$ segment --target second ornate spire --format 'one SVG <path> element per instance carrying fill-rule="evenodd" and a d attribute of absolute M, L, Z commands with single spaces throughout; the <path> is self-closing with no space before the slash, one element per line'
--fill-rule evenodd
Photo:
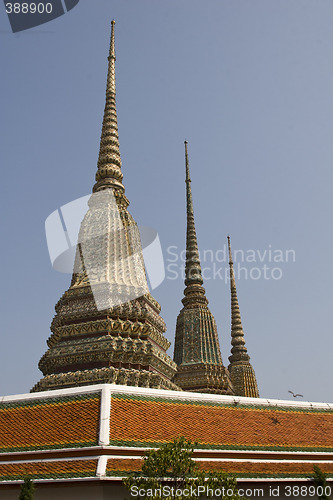
<path fill-rule="evenodd" d="M 203 286 L 203 282 L 196 234 L 188 157 L 187 142 L 185 141 L 186 185 L 187 217 L 186 248 L 185 283 L 184 297 L 182 301 L 184 307 L 180 312 L 177 319 L 174 355 L 174 360 L 178 366 L 174 382 L 184 390 L 196 392 L 204 392 L 222 394 L 233 394 L 228 371 L 222 364 L 219 342 L 215 320 L 208 307 L 208 303 Z"/>

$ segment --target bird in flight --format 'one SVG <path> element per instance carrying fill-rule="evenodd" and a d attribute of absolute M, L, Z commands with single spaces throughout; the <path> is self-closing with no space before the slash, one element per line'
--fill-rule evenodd
<path fill-rule="evenodd" d="M 292 391 L 288 390 L 288 392 L 292 394 L 294 398 L 299 397 L 304 397 L 304 396 L 300 394 L 296 394 Z"/>

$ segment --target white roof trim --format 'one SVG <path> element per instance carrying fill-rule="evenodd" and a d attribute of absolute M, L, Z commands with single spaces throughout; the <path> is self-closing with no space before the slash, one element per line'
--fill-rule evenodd
<path fill-rule="evenodd" d="M 281 459 L 279 460 L 277 459 L 273 461 L 268 459 L 264 459 L 256 458 L 254 459 L 242 458 L 193 458 L 194 461 L 201 462 L 232 462 L 239 463 L 237 462 L 248 463 L 246 462 L 255 463 L 265 463 L 274 464 L 293 463 L 291 464 L 298 463 L 308 463 L 312 464 L 323 463 L 333 463 L 333 460 L 300 460 L 296 459 L 296 460 Z"/>
<path fill-rule="evenodd" d="M 333 410 L 333 403 L 308 402 L 258 398 L 252 398 L 233 396 L 216 395 L 212 394 L 164 390 L 109 384 L 99 384 L 58 390 L 46 391 L 35 393 L 7 396 L 0 397 L 0 403 L 6 403 L 29 400 L 44 399 L 65 396 L 94 393 L 100 393 L 108 388 L 111 394 L 117 394 L 121 393 L 125 394 L 158 397 L 169 399 L 184 401 L 191 401 L 223 403 L 233 404 L 252 405 L 267 407 L 284 407 L 316 409 L 328 409 Z"/>
<path fill-rule="evenodd" d="M 102 388 L 101 397 L 100 418 L 99 441 L 99 445 L 104 446 L 109 445 L 110 439 L 110 424 L 111 402 L 111 389 L 110 385 L 106 385 Z"/>
<path fill-rule="evenodd" d="M 25 394 L 4 396 L 0 397 L 0 403 L 7 403 L 21 401 L 26 401 L 42 399 L 54 398 L 64 396 L 69 396 L 74 395 L 94 393 L 98 393 L 102 391 L 103 386 L 104 385 L 100 384 L 98 385 L 84 386 L 80 387 L 56 390 L 45 391 Z"/>
<path fill-rule="evenodd" d="M 34 483 L 37 483 L 72 482 L 102 481 L 122 481 L 124 477 L 118 476 L 108 476 L 102 477 L 94 477 L 76 478 L 62 478 L 42 479 L 38 479 L 34 480 Z M 271 478 L 267 477 L 245 478 L 237 478 L 237 483 L 258 482 L 263 482 L 267 483 L 274 482 L 278 483 L 301 482 L 299 483 L 307 482 L 311 482 L 313 479 L 304 477 L 294 478 L 290 478 L 286 477 L 282 478 Z M 0 486 L 5 485 L 18 484 L 23 483 L 23 480 L 14 480 L 10 481 L 4 481 L 0 482 Z M 327 478 L 327 483 L 333 483 L 332 478 Z"/>
<path fill-rule="evenodd" d="M 107 456 L 100 456 L 98 460 L 97 470 L 96 471 L 96 475 L 97 477 L 101 477 L 106 475 L 107 460 Z"/>
<path fill-rule="evenodd" d="M 120 450 L 130 452 L 126 455 L 120 454 L 106 454 L 106 458 L 140 458 L 146 455 L 147 451 L 154 449 L 157 451 L 158 447 L 137 447 L 115 446 L 93 446 L 95 447 L 74 448 L 42 449 L 26 451 L 6 452 L 0 454 L 0 463 L 6 463 L 1 459 L 7 455 L 13 455 L 13 459 L 9 462 L 17 463 L 20 461 L 15 459 L 16 456 L 25 455 L 32 458 L 25 461 L 38 461 L 39 459 L 34 459 L 34 455 L 61 453 L 75 452 L 79 450 L 84 450 L 86 454 L 92 451 L 98 450 L 99 452 Z M 326 462 L 330 461 L 324 457 L 328 455 L 333 457 L 333 452 L 331 451 L 322 452 L 312 451 L 289 451 L 291 450 L 282 451 L 278 450 L 274 451 L 270 450 L 234 449 L 230 449 L 222 447 L 218 449 L 204 448 L 198 448 L 194 449 L 194 453 L 212 453 L 220 455 L 227 453 L 235 456 L 235 460 L 239 454 L 240 455 L 250 453 L 256 455 L 271 455 L 272 459 L 276 456 L 277 458 L 282 455 L 293 456 L 299 456 L 300 458 L 304 455 L 310 455 L 314 457 L 320 457 Z M 139 455 L 129 455 L 131 451 L 143 452 Z M 214 460 L 219 458 L 198 458 L 198 460 Z M 99 455 L 90 455 L 89 459 L 98 459 Z M 68 460 L 71 458 L 59 457 L 59 460 Z M 41 459 L 39 460 L 58 460 L 55 458 Z M 81 459 L 81 455 L 77 457 L 73 457 L 73 459 Z M 234 460 L 234 456 L 227 459 L 230 460 Z"/>

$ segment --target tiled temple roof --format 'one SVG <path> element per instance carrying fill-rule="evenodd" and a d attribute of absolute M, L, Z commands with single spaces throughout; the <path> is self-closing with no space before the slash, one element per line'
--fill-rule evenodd
<path fill-rule="evenodd" d="M 143 457 L 147 449 L 156 447 L 182 435 L 196 443 L 194 456 L 199 468 L 208 471 L 218 470 L 236 474 L 240 478 L 306 478 L 311 476 L 315 463 L 333 479 L 333 404 L 298 402 L 149 389 L 108 384 L 82 387 L 0 398 L 0 484 L 6 484 L 21 480 L 27 475 L 38 481 L 58 480 L 67 481 L 76 479 L 117 480 L 134 471 L 140 470 Z"/>
<path fill-rule="evenodd" d="M 216 472 L 216 471 L 233 474 L 240 478 L 254 478 L 258 477 L 263 478 L 299 478 L 308 477 L 313 474 L 313 463 L 299 463 L 295 462 L 291 463 L 274 463 L 274 461 L 267 462 L 235 461 L 202 461 L 197 463 L 198 469 L 207 472 Z M 106 471 L 108 476 L 126 476 L 140 469 L 144 460 L 134 459 L 110 459 L 107 463 Z M 321 470 L 330 477 L 333 477 L 333 463 L 319 463 Z"/>
<path fill-rule="evenodd" d="M 100 397 L 99 394 L 88 395 L 84 394 L 72 397 L 63 397 L 42 399 L 4 404 L 0 404 L 0 452 L 37 450 L 92 446 L 98 444 Z"/>
<path fill-rule="evenodd" d="M 183 436 L 198 443 L 198 448 L 219 449 L 238 449 L 317 451 L 333 451 L 333 410 L 286 407 L 267 407 L 244 402 L 235 405 L 234 401 L 226 402 L 205 402 L 156 397 L 149 397 L 119 394 L 112 397 L 110 444 L 128 446 L 156 446 L 170 441 L 179 436 Z"/>
<path fill-rule="evenodd" d="M 87 460 L 50 461 L 40 462 L 17 463 L 5 464 L 0 464 L 0 476 L 3 481 L 13 481 L 21 479 L 24 477 L 29 476 L 35 479 L 58 479 L 95 477 L 98 461 L 89 459 Z"/>

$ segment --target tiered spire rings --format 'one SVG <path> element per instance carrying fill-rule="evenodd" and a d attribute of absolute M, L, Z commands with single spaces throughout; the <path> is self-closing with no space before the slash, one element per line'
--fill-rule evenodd
<path fill-rule="evenodd" d="M 230 363 L 229 367 L 229 371 L 236 396 L 259 397 L 259 393 L 255 373 L 251 364 L 250 363 L 250 357 L 247 352 L 244 335 L 237 295 L 234 269 L 230 241 L 230 237 L 228 236 L 229 261 L 230 271 L 231 308 L 231 345 L 232 343 L 231 355 L 229 358 Z"/>
<path fill-rule="evenodd" d="M 208 302 L 203 284 L 195 225 L 188 155 L 187 141 L 185 141 L 186 193 L 187 225 L 186 242 L 185 288 L 182 302 L 184 306 L 177 318 L 174 359 L 179 368 L 173 381 L 184 390 L 222 394 L 233 394 L 228 372 L 223 366 L 215 320 L 208 307 Z"/>

